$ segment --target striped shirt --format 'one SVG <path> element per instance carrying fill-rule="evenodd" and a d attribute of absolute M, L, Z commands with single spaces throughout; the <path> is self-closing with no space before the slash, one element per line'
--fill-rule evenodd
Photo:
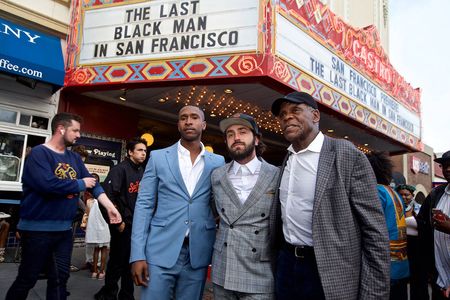
<path fill-rule="evenodd" d="M 439 231 L 434 229 L 434 241 L 435 252 L 436 268 L 438 272 L 437 285 L 443 288 L 450 287 L 450 235 Z M 440 200 L 436 208 L 441 210 L 445 215 L 450 215 L 450 183 L 445 189 L 445 191 Z"/>

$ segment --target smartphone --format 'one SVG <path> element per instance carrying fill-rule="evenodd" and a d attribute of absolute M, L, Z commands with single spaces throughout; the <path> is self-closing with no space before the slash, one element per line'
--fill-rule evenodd
<path fill-rule="evenodd" d="M 446 217 L 444 213 L 439 209 L 433 208 L 432 211 L 433 215 L 433 219 L 434 218 L 437 220 L 441 221 L 445 221 L 446 219 Z"/>

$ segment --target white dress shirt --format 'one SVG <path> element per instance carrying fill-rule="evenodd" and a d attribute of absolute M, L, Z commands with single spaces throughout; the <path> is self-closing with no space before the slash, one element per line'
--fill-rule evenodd
<path fill-rule="evenodd" d="M 204 157 L 205 149 L 203 144 L 201 142 L 201 149 L 202 149 L 200 153 L 197 157 L 193 164 L 192 163 L 189 150 L 182 146 L 180 140 L 178 143 L 178 157 L 180 172 L 182 176 L 185 185 L 190 196 L 191 197 L 196 185 L 200 178 L 203 171 L 205 162 L 204 161 Z"/>
<path fill-rule="evenodd" d="M 260 172 L 261 166 L 261 161 L 255 156 L 251 161 L 244 165 L 240 164 L 234 160 L 228 172 L 228 176 L 230 181 L 234 188 L 240 200 L 241 204 L 244 204 L 254 187 L 257 181 Z"/>
<path fill-rule="evenodd" d="M 434 242 L 435 254 L 436 268 L 438 272 L 437 285 L 443 288 L 446 288 L 450 286 L 450 234 L 444 233 L 434 229 Z M 450 215 L 450 184 L 448 184 L 436 208 L 441 210 L 445 215 Z"/>
<path fill-rule="evenodd" d="M 291 144 L 288 149 L 291 154 L 288 160 L 282 176 L 280 187 L 280 197 L 284 236 L 287 242 L 294 245 L 302 245 L 313 246 L 312 231 L 312 217 L 316 184 L 317 173 L 320 153 L 324 140 L 324 135 L 320 132 L 307 148 L 296 153 Z"/>

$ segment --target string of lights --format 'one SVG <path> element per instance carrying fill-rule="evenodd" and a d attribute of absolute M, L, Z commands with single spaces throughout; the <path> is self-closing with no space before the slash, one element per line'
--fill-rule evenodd
<path fill-rule="evenodd" d="M 226 118 L 231 116 L 238 112 L 246 113 L 254 117 L 256 122 L 260 128 L 273 133 L 280 134 L 282 133 L 280 125 L 277 120 L 269 110 L 263 110 L 260 106 L 236 98 L 233 94 L 233 90 L 227 88 L 223 90 L 221 94 L 218 94 L 217 91 L 210 90 L 206 87 L 191 86 L 190 89 L 181 89 L 176 92 L 175 96 L 171 95 L 166 95 L 158 99 L 157 101 L 162 104 L 170 104 L 171 101 L 180 106 L 194 105 L 199 107 L 204 111 L 206 115 L 212 118 Z M 366 154 L 371 152 L 371 151 L 367 144 L 362 145 L 355 145 L 359 150 Z M 333 136 L 334 130 L 328 129 L 326 134 Z M 342 138 L 349 139 L 347 135 Z"/>

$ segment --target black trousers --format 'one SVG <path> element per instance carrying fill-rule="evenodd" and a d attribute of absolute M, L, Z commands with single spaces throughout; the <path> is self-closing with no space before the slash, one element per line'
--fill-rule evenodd
<path fill-rule="evenodd" d="M 277 300 L 325 300 L 323 288 L 321 283 L 316 261 L 312 247 L 308 247 L 305 251 L 294 251 L 291 246 L 285 243 L 280 250 L 277 262 L 277 269 L 275 279 L 275 291 Z"/>
<path fill-rule="evenodd" d="M 426 267 L 424 264 L 425 259 L 424 258 L 420 251 L 420 246 L 418 236 L 407 236 L 407 244 L 408 258 L 410 270 L 410 300 L 429 300 L 428 285 Z"/>
<path fill-rule="evenodd" d="M 130 266 L 129 262 L 131 246 L 131 226 L 127 225 L 122 233 L 118 232 L 117 228 L 110 227 L 111 237 L 109 259 L 107 264 L 105 280 L 105 285 L 95 296 L 96 299 L 115 300 L 117 299 L 122 300 L 134 300 L 134 284 L 132 279 Z M 118 284 L 120 279 L 120 291 Z"/>
<path fill-rule="evenodd" d="M 403 278 L 405 279 L 393 280 L 391 278 L 390 287 L 390 295 L 389 299 L 392 300 L 408 300 L 407 286 L 408 282 L 408 278 Z"/>

